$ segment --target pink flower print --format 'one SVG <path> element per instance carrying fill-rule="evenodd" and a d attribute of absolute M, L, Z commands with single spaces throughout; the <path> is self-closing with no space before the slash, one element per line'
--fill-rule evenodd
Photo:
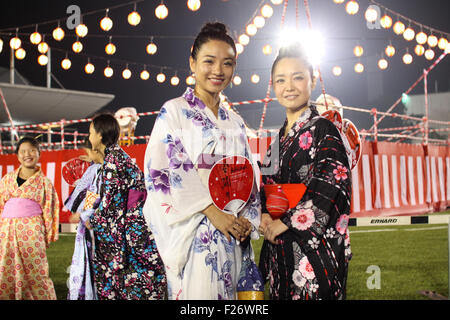
<path fill-rule="evenodd" d="M 315 220 L 314 212 L 310 209 L 300 209 L 299 211 L 294 214 L 291 218 L 291 220 L 292 226 L 300 230 L 305 230 L 309 228 L 313 223 Z"/>
<path fill-rule="evenodd" d="M 335 175 L 335 179 L 338 181 L 342 179 L 342 181 L 347 179 L 347 173 L 348 171 L 346 167 L 338 165 L 336 169 L 333 170 L 333 174 Z"/>
<path fill-rule="evenodd" d="M 312 266 L 309 261 L 307 257 L 305 255 L 300 261 L 299 266 L 299 270 L 302 276 L 309 280 L 311 280 L 315 278 L 315 274 Z"/>
<path fill-rule="evenodd" d="M 346 233 L 348 226 L 349 219 L 349 215 L 345 214 L 342 214 L 339 218 L 336 224 L 336 230 L 342 235 Z"/>
<path fill-rule="evenodd" d="M 307 131 L 301 135 L 299 139 L 299 146 L 304 150 L 306 150 L 310 148 L 312 143 L 312 136 L 310 132 L 308 131 Z"/>

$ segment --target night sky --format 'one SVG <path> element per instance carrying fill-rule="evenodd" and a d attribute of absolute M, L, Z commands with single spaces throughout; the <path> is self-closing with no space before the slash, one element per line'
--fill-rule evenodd
<path fill-rule="evenodd" d="M 243 80 L 241 85 L 227 88 L 225 94 L 233 101 L 238 101 L 264 98 L 266 94 L 271 64 L 275 57 L 275 52 L 267 56 L 262 53 L 262 47 L 268 43 L 276 47 L 276 39 L 281 23 L 283 5 L 272 5 L 269 0 L 203 0 L 201 7 L 196 13 L 188 9 L 184 0 L 164 0 L 170 12 L 165 20 L 156 19 L 154 11 L 160 0 L 147 0 L 136 5 L 142 19 L 140 24 L 134 28 L 127 23 L 127 16 L 133 9 L 133 4 L 110 10 L 109 15 L 115 24 L 108 33 L 100 29 L 99 22 L 105 15 L 104 11 L 83 17 L 83 21 L 89 28 L 88 36 L 80 40 L 85 45 L 81 54 L 76 54 L 70 49 L 75 40 L 74 31 L 64 26 L 67 35 L 62 42 L 55 41 L 50 34 L 57 24 L 39 25 L 39 32 L 48 34 L 45 39 L 51 47 L 63 50 L 52 50 L 52 72 L 66 89 L 115 94 L 115 99 L 103 110 L 115 111 L 122 107 L 133 106 L 139 112 L 159 110 L 164 102 L 182 94 L 186 88 L 185 79 L 189 72 L 188 60 L 193 40 L 205 22 L 218 20 L 226 24 L 234 37 L 244 32 L 246 24 L 261 4 L 270 3 L 274 10 L 274 14 L 250 41 L 244 52 L 239 57 L 236 71 Z M 368 109 L 375 107 L 381 111 L 386 111 L 432 62 L 414 55 L 415 40 L 408 42 L 391 30 L 371 30 L 367 28 L 364 13 L 369 4 L 369 0 L 361 0 L 358 15 L 352 16 L 346 14 L 344 4 L 336 4 L 331 0 L 309 0 L 313 27 L 321 32 L 325 39 L 325 54 L 321 66 L 326 92 L 339 98 L 343 104 Z M 31 1 L 16 0 L 0 2 L 0 36 L 4 42 L 4 48 L 0 55 L 0 66 L 9 68 L 9 32 L 2 29 L 38 23 L 70 16 L 66 12 L 67 7 L 74 4 L 79 6 L 82 13 L 114 6 L 128 1 L 98 0 L 94 1 L 74 0 Z M 378 0 L 377 2 L 421 24 L 450 33 L 450 0 Z M 37 64 L 38 53 L 32 44 L 23 43 L 28 55 L 23 61 L 16 61 L 16 69 L 34 85 L 45 86 L 45 68 Z M 429 92 L 450 92 L 450 58 L 446 57 L 428 76 Z M 263 107 L 262 103 L 236 107 L 251 128 L 258 129 Z M 283 109 L 276 102 L 270 103 L 265 125 L 278 128 L 284 119 Z M 379 70 L 376 63 L 390 39 L 398 52 L 394 57 L 388 58 L 389 66 L 387 70 Z M 370 115 L 346 111 L 345 116 L 353 121 L 359 129 L 369 128 L 372 122 Z M 353 66 L 358 60 L 353 54 L 353 47 L 357 44 L 363 46 L 364 54 L 360 61 L 366 66 L 363 74 L 353 72 Z M 150 134 L 155 116 L 140 118 L 135 135 Z M 296 27 L 295 5 L 296 1 L 289 0 L 285 24 Z M 303 1 L 299 1 L 299 21 L 301 29 L 308 28 Z M 109 57 L 103 50 L 110 35 L 117 48 L 115 55 Z M 107 61 L 95 57 L 110 58 L 114 74 L 109 80 L 102 74 Z M 159 51 L 153 56 L 148 55 L 145 49 L 152 34 Z M 404 65 L 401 58 L 408 47 L 415 60 L 411 65 Z M 144 63 L 149 65 L 150 79 L 145 82 L 138 77 Z M 155 78 L 161 67 L 166 67 L 167 81 L 162 84 L 157 83 Z M 87 56 L 91 56 L 91 61 L 96 67 L 94 74 L 88 75 L 84 72 Z M 62 69 L 59 64 L 67 52 L 73 66 L 67 71 Z M 133 75 L 128 81 L 122 78 L 121 74 L 127 60 Z M 181 83 L 174 88 L 169 81 L 176 69 Z M 334 65 L 340 65 L 344 73 L 339 77 L 334 76 L 331 71 Z M 256 72 L 261 78 L 257 85 L 250 82 L 250 75 Z M 411 94 L 423 94 L 423 84 L 419 84 Z M 19 29 L 19 34 L 34 32 L 34 27 Z M 382 126 L 399 124 L 398 120 L 386 120 Z M 313 99 L 320 95 L 320 84 L 313 93 Z M 443 51 L 435 48 L 435 60 Z M 29 42 L 29 36 L 22 35 L 21 40 Z M 401 112 L 403 108 L 401 104 L 395 111 Z M 54 81 L 52 87 L 58 88 Z M 417 26 L 412 25 L 417 33 Z"/>

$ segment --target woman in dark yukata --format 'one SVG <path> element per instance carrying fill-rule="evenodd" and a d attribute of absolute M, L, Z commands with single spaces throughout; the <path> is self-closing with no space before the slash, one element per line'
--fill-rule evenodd
<path fill-rule="evenodd" d="M 287 210 L 279 219 L 272 219 L 265 206 L 266 196 L 262 187 L 261 196 L 263 213 L 260 231 L 264 233 L 265 239 L 261 253 L 260 266 L 264 279 L 270 281 L 270 298 L 278 300 L 319 299 L 345 299 L 348 265 L 351 255 L 348 227 L 351 196 L 351 173 L 345 149 L 339 132 L 332 122 L 320 116 L 309 100 L 316 81 L 313 75 L 313 69 L 299 43 L 295 43 L 281 48 L 272 68 L 273 87 L 278 101 L 286 110 L 286 120 L 274 142 L 269 149 L 262 165 L 262 169 L 272 167 L 273 171 L 268 175 L 263 175 L 263 184 L 303 184 L 307 187 L 305 193 L 296 206 Z"/>
<path fill-rule="evenodd" d="M 101 180 L 100 197 L 101 201 L 98 208 L 90 218 L 90 224 L 94 231 L 95 243 L 95 252 L 93 260 L 94 273 L 97 295 L 100 300 L 129 300 L 133 299 L 142 300 L 164 299 L 166 292 L 166 278 L 164 268 L 151 231 L 147 226 L 142 211 L 146 196 L 146 192 L 143 173 L 128 155 L 121 148 L 118 144 L 120 129 L 119 125 L 112 114 L 99 114 L 92 120 L 89 130 L 89 139 L 94 150 L 100 151 L 104 156 L 104 161 L 101 168 Z"/>

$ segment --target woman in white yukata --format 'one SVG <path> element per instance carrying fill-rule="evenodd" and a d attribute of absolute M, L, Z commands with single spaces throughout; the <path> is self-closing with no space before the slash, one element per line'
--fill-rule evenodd
<path fill-rule="evenodd" d="M 261 214 L 259 197 L 255 181 L 253 181 L 253 189 L 248 201 L 242 210 L 234 214 L 228 214 L 218 209 L 213 203 L 208 187 L 208 176 L 215 162 L 227 156 L 240 156 L 250 158 L 251 154 L 246 135 L 244 122 L 237 114 L 226 108 L 220 100 L 220 93 L 230 84 L 236 65 L 236 50 L 234 42 L 227 33 L 225 25 L 218 23 L 206 23 L 194 42 L 190 58 L 190 67 L 196 80 L 195 89 L 188 88 L 182 96 L 168 101 L 164 104 L 155 123 L 146 151 L 145 160 L 145 180 L 148 193 L 144 209 L 144 215 L 154 234 L 156 243 L 166 269 L 169 299 L 237 299 L 236 289 L 241 266 L 244 258 L 254 259 L 250 239 L 259 239 L 258 229 Z"/>

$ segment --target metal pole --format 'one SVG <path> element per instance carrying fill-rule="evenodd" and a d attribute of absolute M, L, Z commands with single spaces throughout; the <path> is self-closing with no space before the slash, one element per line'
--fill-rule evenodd
<path fill-rule="evenodd" d="M 48 59 L 47 68 L 47 75 L 46 80 L 47 88 L 51 88 L 51 50 L 49 47 L 47 54 Z"/>
<path fill-rule="evenodd" d="M 10 63 L 10 84 L 14 84 L 15 82 L 15 62 L 14 53 L 14 49 L 11 48 Z"/>
<path fill-rule="evenodd" d="M 424 87 L 425 107 L 425 131 L 425 144 L 428 145 L 429 131 L 429 121 L 428 123 L 429 115 L 428 95 L 427 84 L 427 73 L 428 73 L 424 68 L 423 72 L 424 76 Z"/>

